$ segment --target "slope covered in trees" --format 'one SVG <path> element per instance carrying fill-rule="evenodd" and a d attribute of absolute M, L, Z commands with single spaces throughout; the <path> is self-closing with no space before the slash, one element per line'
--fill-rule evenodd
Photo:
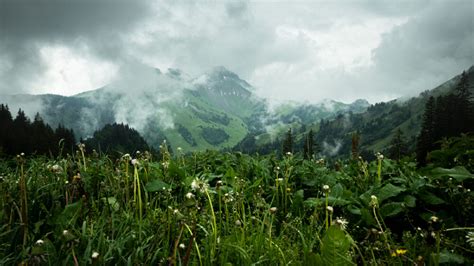
<path fill-rule="evenodd" d="M 32 154 L 56 155 L 64 150 L 70 152 L 74 148 L 75 142 L 74 132 L 70 129 L 65 128 L 61 124 L 55 129 L 45 123 L 38 112 L 35 116 L 32 123 L 20 108 L 14 120 L 7 105 L 0 104 L 0 154 L 12 155 L 16 155 L 21 153 Z"/>

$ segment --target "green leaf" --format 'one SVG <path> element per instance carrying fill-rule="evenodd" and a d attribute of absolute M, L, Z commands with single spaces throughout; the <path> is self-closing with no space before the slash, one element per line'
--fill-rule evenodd
<path fill-rule="evenodd" d="M 380 213 L 382 217 L 389 217 L 394 216 L 398 214 L 404 210 L 403 203 L 399 202 L 394 202 L 392 203 L 387 203 L 380 207 Z"/>
<path fill-rule="evenodd" d="M 304 201 L 304 203 L 306 206 L 315 207 L 325 205 L 326 198 L 308 198 L 308 199 Z M 352 202 L 349 201 L 344 199 L 332 197 L 333 196 L 329 196 L 328 199 L 328 204 L 332 206 L 343 206 L 348 204 Z"/>
<path fill-rule="evenodd" d="M 149 192 L 156 192 L 164 190 L 171 188 L 171 185 L 170 185 L 159 179 L 156 179 L 149 182 L 145 185 L 145 189 Z"/>
<path fill-rule="evenodd" d="M 349 251 L 351 244 L 353 241 L 346 233 L 337 226 L 333 225 L 326 232 L 322 240 L 321 247 L 321 258 L 324 265 L 354 265 L 349 254 Z"/>
<path fill-rule="evenodd" d="M 118 211 L 120 206 L 119 205 L 119 204 L 116 198 L 115 197 L 111 197 L 105 198 L 105 197 L 101 199 L 104 203 L 106 203 L 111 207 L 113 211 Z"/>
<path fill-rule="evenodd" d="M 410 195 L 406 195 L 404 198 L 404 201 L 405 205 L 411 208 L 415 207 L 416 205 L 416 199 L 415 197 Z"/>
<path fill-rule="evenodd" d="M 452 253 L 446 250 L 444 250 L 440 252 L 439 261 L 439 263 L 454 264 L 454 263 L 459 264 L 463 264 L 466 262 L 464 257 L 458 254 Z M 436 254 L 433 254 L 433 256 L 436 256 Z"/>
<path fill-rule="evenodd" d="M 444 200 L 436 196 L 430 192 L 426 192 L 422 193 L 419 193 L 419 198 L 425 202 L 432 205 L 438 205 L 446 203 Z"/>
<path fill-rule="evenodd" d="M 380 203 L 389 198 L 396 196 L 402 192 L 406 190 L 406 189 L 401 187 L 395 186 L 389 183 L 380 189 L 377 194 L 378 199 L 379 203 Z"/>
<path fill-rule="evenodd" d="M 461 166 L 457 166 L 451 169 L 442 168 L 438 167 L 432 170 L 430 174 L 434 177 L 440 178 L 438 177 L 448 176 L 454 178 L 456 181 L 461 182 L 467 179 L 473 179 L 474 175 L 469 172 L 465 167 Z"/>

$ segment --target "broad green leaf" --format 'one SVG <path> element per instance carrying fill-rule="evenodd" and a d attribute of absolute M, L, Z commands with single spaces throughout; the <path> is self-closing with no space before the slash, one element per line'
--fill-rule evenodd
<path fill-rule="evenodd" d="M 119 204 L 116 198 L 115 197 L 111 197 L 105 198 L 105 197 L 101 199 L 104 203 L 106 203 L 111 207 L 113 211 L 118 211 L 119 209 Z"/>
<path fill-rule="evenodd" d="M 395 186 L 389 183 L 381 188 L 376 195 L 377 195 L 379 203 L 389 198 L 396 196 L 402 192 L 406 190 L 406 189 L 401 187 Z"/>
<path fill-rule="evenodd" d="M 439 263 L 444 263 L 452 265 L 453 264 L 462 264 L 467 263 L 464 257 L 458 254 L 449 252 L 448 250 L 444 250 L 440 252 L 439 259 Z M 436 254 L 432 254 L 432 256 L 436 256 Z"/>
<path fill-rule="evenodd" d="M 469 172 L 465 167 L 461 166 L 457 166 L 455 167 L 450 169 L 442 168 L 439 167 L 434 169 L 430 172 L 433 177 L 439 177 L 448 176 L 454 178 L 456 181 L 461 182 L 467 179 L 471 179 L 474 178 L 474 175 Z"/>
<path fill-rule="evenodd" d="M 324 265 L 353 265 L 351 258 L 349 254 L 349 250 L 352 242 L 352 239 L 342 230 L 338 226 L 332 225 L 326 232 L 322 240 L 321 247 L 321 258 Z"/>
<path fill-rule="evenodd" d="M 446 203 L 444 200 L 436 196 L 430 192 L 419 193 L 419 198 L 425 202 L 432 205 L 437 205 Z"/>
<path fill-rule="evenodd" d="M 416 205 L 416 199 L 415 197 L 410 195 L 406 195 L 404 198 L 404 201 L 405 205 L 411 208 L 415 207 Z"/>
<path fill-rule="evenodd" d="M 398 214 L 404 210 L 403 203 L 399 202 L 393 202 L 391 203 L 387 203 L 380 207 L 380 213 L 382 217 L 389 217 L 394 216 Z"/>
<path fill-rule="evenodd" d="M 170 185 L 159 179 L 156 179 L 149 182 L 145 185 L 145 189 L 149 192 L 156 192 L 164 190 L 171 188 L 171 185 Z"/>

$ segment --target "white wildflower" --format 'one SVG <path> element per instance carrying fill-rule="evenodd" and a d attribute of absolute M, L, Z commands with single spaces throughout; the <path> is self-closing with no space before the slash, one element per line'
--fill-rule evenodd
<path fill-rule="evenodd" d="M 93 258 L 91 259 L 97 259 L 98 258 L 100 254 L 97 252 L 95 251 L 93 252 L 91 257 Z"/>
<path fill-rule="evenodd" d="M 272 213 L 273 214 L 277 212 L 277 207 L 272 207 L 269 209 L 270 213 Z"/>
<path fill-rule="evenodd" d="M 333 222 L 333 224 L 334 224 L 338 226 L 343 230 L 345 230 L 347 227 L 348 221 L 346 219 L 340 217 L 336 218 Z"/>

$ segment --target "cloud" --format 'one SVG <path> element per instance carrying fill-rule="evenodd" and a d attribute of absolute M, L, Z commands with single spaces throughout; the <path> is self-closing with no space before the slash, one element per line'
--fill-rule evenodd
<path fill-rule="evenodd" d="M 258 94 L 273 101 L 291 100 L 316 102 L 328 98 L 347 102 L 360 98 L 366 98 L 371 101 L 388 100 L 408 94 L 412 95 L 435 86 L 467 68 L 473 63 L 473 39 L 472 2 L 465 0 L 443 1 L 378 1 L 372 0 L 350 1 L 173 1 L 162 0 L 150 1 L 101 0 L 97 1 L 22 0 L 18 1 L 0 0 L 0 93 L 26 92 L 31 93 L 51 92 L 70 95 L 80 91 L 94 89 L 121 79 L 120 69 L 127 65 L 136 66 L 134 62 L 164 69 L 171 67 L 181 69 L 195 77 L 214 66 L 223 65 L 256 86 Z"/>
<path fill-rule="evenodd" d="M 0 78 L 2 82 L 0 86 L 0 91 L 4 93 L 33 92 L 40 90 L 33 82 L 44 80 L 58 80 L 53 78 L 45 78 L 46 73 L 51 67 L 49 59 L 42 56 L 45 49 L 51 49 L 55 47 L 69 50 L 74 57 L 88 57 L 88 64 L 92 69 L 94 64 L 100 60 L 111 60 L 122 53 L 121 40 L 125 34 L 139 23 L 148 13 L 149 8 L 146 1 L 104 0 L 90 1 L 70 0 L 72 1 L 44 0 L 31 1 L 25 0 L 0 0 L 0 50 L 3 55 L 0 59 Z M 81 70 L 77 70 L 75 74 L 79 74 Z"/>

